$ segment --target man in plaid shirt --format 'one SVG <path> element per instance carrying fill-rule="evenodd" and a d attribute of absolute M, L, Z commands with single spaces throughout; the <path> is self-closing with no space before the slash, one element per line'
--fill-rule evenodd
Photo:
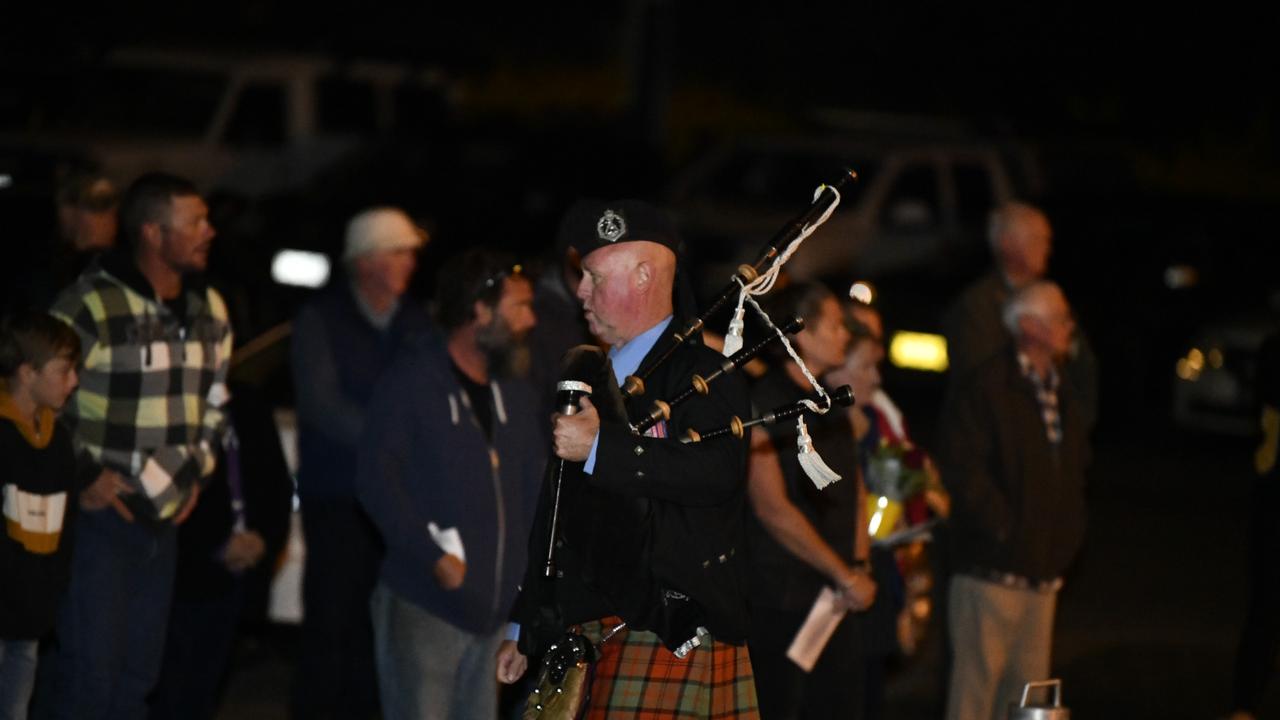
<path fill-rule="evenodd" d="M 120 208 L 124 246 L 103 256 L 60 295 L 51 311 L 78 332 L 84 351 L 80 387 L 65 411 L 90 481 L 79 498 L 84 516 L 77 534 L 69 596 L 60 621 L 58 715 L 67 718 L 138 718 L 147 715 L 146 698 L 158 677 L 172 591 L 177 547 L 176 530 L 196 504 L 202 481 L 213 471 L 228 393 L 224 385 L 233 341 L 223 298 L 196 276 L 205 269 L 214 233 L 206 204 L 189 181 L 156 172 L 141 177 L 127 191 Z"/>

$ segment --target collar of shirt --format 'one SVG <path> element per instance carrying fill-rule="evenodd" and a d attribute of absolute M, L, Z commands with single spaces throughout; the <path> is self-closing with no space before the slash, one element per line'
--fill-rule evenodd
<path fill-rule="evenodd" d="M 624 344 L 610 349 L 609 355 L 617 382 L 622 385 L 626 377 L 638 371 L 641 362 L 660 338 L 672 319 L 673 315 L 668 315 L 652 327 Z"/>
<path fill-rule="evenodd" d="M 389 328 L 401 302 L 399 298 L 394 301 L 388 310 L 383 313 L 378 313 L 370 307 L 357 287 L 353 283 L 349 286 L 356 303 L 357 307 L 363 317 L 374 327 L 381 332 Z"/>
<path fill-rule="evenodd" d="M 1042 379 L 1036 371 L 1028 357 L 1022 352 L 1017 352 L 1017 358 L 1022 374 L 1034 384 L 1037 389 L 1050 392 L 1056 392 L 1059 382 L 1059 377 L 1055 367 L 1051 366 L 1047 378 Z"/>
<path fill-rule="evenodd" d="M 625 344 L 610 349 L 609 356 L 617 382 L 621 386 L 627 376 L 633 374 L 639 369 L 639 365 L 658 340 L 672 319 L 670 314 L 655 325 Z M 587 474 L 593 474 L 595 465 L 599 442 L 599 432 L 597 432 L 584 464 L 583 471 Z"/>

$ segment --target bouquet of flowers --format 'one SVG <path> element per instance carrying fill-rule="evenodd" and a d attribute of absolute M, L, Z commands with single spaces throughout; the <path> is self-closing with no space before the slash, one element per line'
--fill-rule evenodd
<path fill-rule="evenodd" d="M 925 490 L 930 482 L 930 477 L 925 468 L 925 453 L 910 442 L 892 442 L 886 438 L 882 438 L 880 444 L 868 460 L 865 481 L 869 494 L 884 497 L 891 501 L 904 501 Z"/>
<path fill-rule="evenodd" d="M 879 444 L 867 459 L 864 480 L 868 491 L 866 513 L 869 535 L 892 550 L 894 559 L 893 568 L 902 582 L 902 604 L 897 613 L 896 632 L 899 650 L 904 655 L 914 654 L 932 614 L 931 594 L 933 579 L 925 548 L 930 512 L 945 517 L 949 511 L 948 496 L 928 455 L 909 441 L 881 437 Z M 911 529 L 926 529 L 926 535 L 912 534 Z M 907 532 L 894 535 L 900 529 Z"/>

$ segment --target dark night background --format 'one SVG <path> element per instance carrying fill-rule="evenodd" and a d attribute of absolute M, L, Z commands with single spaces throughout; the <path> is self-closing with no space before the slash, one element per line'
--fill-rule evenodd
<path fill-rule="evenodd" d="M 1023 148 L 1039 178 L 1024 193 L 1047 210 L 1056 232 L 1051 274 L 1062 283 L 1096 346 L 1103 370 L 1102 409 L 1090 495 L 1092 530 L 1087 547 L 1061 598 L 1054 665 L 1077 717 L 1212 717 L 1226 713 L 1232 655 L 1244 604 L 1244 532 L 1253 436 L 1213 434 L 1172 422 L 1174 364 L 1192 343 L 1239 324 L 1276 327 L 1280 160 L 1275 11 L 1219 4 L 1141 9 L 1112 4 L 765 3 L 631 1 L 588 3 L 345 5 L 321 12 L 317 5 L 242 1 L 198 5 L 140 3 L 32 11 L 6 7 L 0 42 L 0 158 L 47 179 L 43 164 L 92 146 L 50 139 L 69 88 L 92 87 L 113 51 L 134 47 L 236 54 L 303 53 L 342 62 L 377 58 L 432 72 L 439 90 L 412 125 L 365 137 L 353 160 L 297 189 L 269 197 L 231 198 L 254 223 L 220 225 L 224 245 L 259 260 L 283 244 L 336 251 L 345 217 L 370 201 L 402 203 L 434 230 L 418 290 L 429 291 L 432 264 L 459 246 L 488 241 L 531 256 L 549 247 L 560 212 L 578 195 L 670 198 L 673 181 L 720 141 L 763 134 L 785 137 L 831 134 L 832 116 L 867 112 L 909 134 L 940 125 L 968 140 Z M 930 717 L 936 709 L 936 651 L 906 662 L 890 684 L 890 717 Z M 287 682 L 287 670 L 256 655 L 232 680 L 233 717 L 272 717 L 271 685 Z M 49 184 L 37 181 L 0 199 L 6 251 L 40 233 Z M 887 382 L 927 440 L 941 388 L 936 379 L 891 372 Z M 938 309 L 923 286 L 903 278 L 883 281 L 886 319 L 926 317 Z M 257 332 L 282 319 L 300 296 L 254 289 L 261 306 L 245 311 Z M 1195 268 L 1200 282 L 1181 290 L 1165 284 L 1165 268 L 1181 264 Z M 796 213 L 826 176 L 794 189 Z M 214 261 L 257 277 L 266 271 L 226 257 Z M 965 278 L 934 275 L 927 282 L 958 289 Z M 1248 388 L 1248 339 L 1238 377 Z M 153 96 L 154 113 L 178 112 Z M 756 248 L 768 234 L 740 240 Z M 1280 713 L 1274 687 L 1268 709 Z"/>

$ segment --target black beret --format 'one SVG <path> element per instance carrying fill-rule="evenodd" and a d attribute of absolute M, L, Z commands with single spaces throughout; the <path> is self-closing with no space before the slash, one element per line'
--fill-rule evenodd
<path fill-rule="evenodd" d="M 566 214 L 559 228 L 559 242 L 563 249 L 573 248 L 583 258 L 597 249 L 628 241 L 649 241 L 665 246 L 678 256 L 681 252 L 681 241 L 674 224 L 666 214 L 655 206 L 639 200 L 625 199 L 613 201 L 583 200 L 575 204 Z"/>

